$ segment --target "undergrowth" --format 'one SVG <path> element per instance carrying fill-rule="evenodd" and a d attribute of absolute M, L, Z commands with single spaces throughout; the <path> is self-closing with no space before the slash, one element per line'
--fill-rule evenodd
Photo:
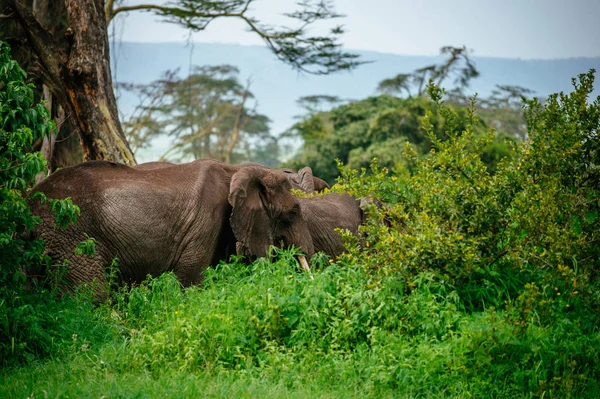
<path fill-rule="evenodd" d="M 364 265 L 336 262 L 314 274 L 314 282 L 300 271 L 291 251 L 283 251 L 276 262 L 258 261 L 250 265 L 237 263 L 223 264 L 207 273 L 204 286 L 182 290 L 174 275 L 166 274 L 132 289 L 116 293 L 112 302 L 91 310 L 105 327 L 103 339 L 98 339 L 87 323 L 68 326 L 70 341 L 63 344 L 61 354 L 54 361 L 39 361 L 2 373 L 1 396 L 60 396 L 157 397 L 162 395 L 188 397 L 200 394 L 217 397 L 230 395 L 288 397 L 398 397 L 593 397 L 600 390 L 597 353 L 600 337 L 573 323 L 567 314 L 553 325 L 543 325 L 542 320 L 532 320 L 525 326 L 515 325 L 511 311 L 489 308 L 482 312 L 466 313 L 455 288 L 427 271 L 416 275 L 410 292 L 398 277 L 391 274 L 376 281 L 369 279 L 370 271 Z M 64 313 L 75 315 L 67 308 Z"/>

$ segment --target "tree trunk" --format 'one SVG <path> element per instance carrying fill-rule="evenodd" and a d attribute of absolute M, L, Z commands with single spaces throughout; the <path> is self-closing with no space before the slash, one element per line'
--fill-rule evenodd
<path fill-rule="evenodd" d="M 55 98 L 66 112 L 66 116 L 78 130 L 84 160 L 111 160 L 130 165 L 136 164 L 135 158 L 123 133 L 118 117 L 110 70 L 109 46 L 103 0 L 65 0 L 68 18 L 68 28 L 65 37 L 55 37 L 37 20 L 24 0 L 9 0 L 26 35 L 42 66 L 44 82 L 51 88 Z"/>
<path fill-rule="evenodd" d="M 84 160 L 95 159 L 108 159 L 131 165 L 136 164 L 135 159 L 122 130 L 119 120 L 113 88 L 110 67 L 109 45 L 103 0 L 66 0 L 69 22 L 69 29 L 73 36 L 67 67 L 66 92 L 72 104 L 81 133 L 82 150 Z"/>
<path fill-rule="evenodd" d="M 57 136 L 51 164 L 52 171 L 55 171 L 60 168 L 63 168 L 79 164 L 83 161 L 79 136 L 74 132 L 78 131 L 78 128 L 70 126 L 75 122 L 65 118 L 62 122 L 62 125 Z"/>
<path fill-rule="evenodd" d="M 249 78 L 245 90 L 242 95 L 242 100 L 238 107 L 236 118 L 234 125 L 230 143 L 225 153 L 225 163 L 231 163 L 231 159 L 233 151 L 237 145 L 239 140 L 241 131 L 250 120 L 250 116 L 247 115 L 242 123 L 242 117 L 244 113 L 245 104 L 250 94 L 249 90 L 251 82 Z"/>

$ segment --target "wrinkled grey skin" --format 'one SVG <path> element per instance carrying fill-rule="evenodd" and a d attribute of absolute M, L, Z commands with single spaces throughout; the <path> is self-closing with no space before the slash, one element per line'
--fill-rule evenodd
<path fill-rule="evenodd" d="M 304 198 L 300 198 L 299 201 L 301 207 L 303 218 L 307 224 L 313 243 L 316 252 L 324 252 L 334 258 L 345 252 L 345 248 L 340 235 L 334 230 L 338 228 L 349 230 L 353 235 L 358 236 L 358 228 L 365 220 L 365 214 L 363 210 L 360 206 L 360 201 L 347 194 L 327 194 L 322 197 Z"/>
<path fill-rule="evenodd" d="M 160 169 L 172 166 L 177 164 L 175 164 L 170 162 L 160 161 L 151 161 L 153 162 L 148 162 L 140 164 L 134 166 L 132 167 L 138 170 L 147 170 Z"/>
<path fill-rule="evenodd" d="M 230 220 L 232 229 L 238 242 L 237 252 L 251 257 L 261 257 L 266 255 L 270 245 L 285 247 L 293 245 L 310 257 L 316 252 L 322 251 L 333 257 L 340 255 L 345 249 L 340 236 L 335 230 L 336 228 L 347 229 L 356 235 L 360 224 L 364 221 L 364 213 L 360 206 L 360 201 L 346 194 L 328 194 L 322 197 L 300 198 L 290 192 L 291 184 L 284 177 L 268 174 L 259 169 L 247 168 L 232 178 L 229 199 L 233 209 Z M 305 168 L 301 171 L 305 176 L 312 175 L 310 168 Z"/>
<path fill-rule="evenodd" d="M 82 209 L 77 224 L 64 230 L 54 228 L 54 216 L 49 213 L 48 207 L 35 200 L 30 201 L 32 212 L 42 218 L 43 223 L 36 228 L 36 233 L 45 240 L 48 253 L 57 264 L 66 258 L 70 262 L 63 285 L 70 287 L 96 279 L 101 287 L 105 286 L 105 267 L 117 256 L 119 260 L 118 273 L 123 282 L 139 283 L 149 275 L 156 276 L 167 271 L 173 271 L 184 286 L 200 282 L 205 268 L 225 259 L 235 251 L 235 238 L 229 224 L 232 207 L 228 201 L 231 180 L 248 169 L 259 170 L 266 176 L 283 181 L 290 187 L 311 192 L 321 180 L 312 181 L 312 174 L 288 173 L 260 166 L 230 165 L 212 160 L 203 159 L 184 164 L 153 163 L 132 167 L 105 161 L 92 161 L 58 171 L 36 186 L 33 191 L 42 191 L 48 198 L 61 199 L 69 197 Z M 75 246 L 86 238 L 86 234 L 96 239 L 96 254 L 92 257 L 74 255 Z"/>

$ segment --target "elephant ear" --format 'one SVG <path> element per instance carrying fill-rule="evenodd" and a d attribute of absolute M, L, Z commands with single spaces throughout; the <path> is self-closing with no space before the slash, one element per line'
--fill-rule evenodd
<path fill-rule="evenodd" d="M 308 165 L 298 171 L 298 175 L 300 176 L 301 184 L 304 190 L 310 193 L 323 191 L 326 188 L 330 188 L 329 184 L 323 180 L 319 178 L 314 176 L 312 170 Z"/>
<path fill-rule="evenodd" d="M 313 175 L 312 170 L 308 165 L 298 171 L 299 184 L 303 191 L 310 193 L 314 193 L 315 191 L 314 179 Z"/>
<path fill-rule="evenodd" d="M 300 179 L 300 185 L 304 191 L 308 193 L 321 192 L 326 188 L 330 188 L 329 184 L 323 180 L 319 178 L 314 176 L 312 170 L 308 165 L 298 171 L 299 181 Z"/>
<path fill-rule="evenodd" d="M 263 182 L 269 173 L 255 167 L 247 167 L 242 169 L 233 175 L 230 185 L 228 200 L 233 209 L 230 218 L 231 227 L 237 240 L 241 243 L 241 247 L 250 254 L 260 257 L 266 256 L 269 247 L 273 242 L 271 223 L 269 216 L 269 187 Z"/>

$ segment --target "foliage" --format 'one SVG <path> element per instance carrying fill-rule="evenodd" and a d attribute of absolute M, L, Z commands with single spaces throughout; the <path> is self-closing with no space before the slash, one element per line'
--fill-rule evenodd
<path fill-rule="evenodd" d="M 184 78 L 178 77 L 178 71 L 166 71 L 164 78 L 146 85 L 123 84 L 124 88 L 137 93 L 141 101 L 133 115 L 123 124 L 127 138 L 135 149 L 149 146 L 152 139 L 162 135 L 170 136 L 173 144 L 161 159 L 189 157 L 193 159 L 208 157 L 228 162 L 248 160 L 260 146 L 255 143 L 269 140 L 269 118 L 256 112 L 257 103 L 252 104 L 253 96 L 249 89 L 250 82 L 244 87 L 238 80 L 238 68 L 228 65 L 195 67 L 192 73 Z"/>
<path fill-rule="evenodd" d="M 323 111 L 323 107 L 330 107 L 334 105 L 338 105 L 344 101 L 337 96 L 325 95 L 309 95 L 307 96 L 302 96 L 296 101 L 298 106 L 299 106 L 309 113 L 317 113 Z"/>
<path fill-rule="evenodd" d="M 340 160 L 351 168 L 358 169 L 368 166 L 373 158 L 378 158 L 380 164 L 398 173 L 411 167 L 410 159 L 402 155 L 405 143 L 410 143 L 416 155 L 420 157 L 425 156 L 431 148 L 432 142 L 422 127 L 422 120 L 428 112 L 433 113 L 436 104 L 422 97 L 404 98 L 382 95 L 338 106 L 332 110 L 309 114 L 293 126 L 290 133 L 303 139 L 304 144 L 299 156 L 288 163 L 297 168 L 303 165 L 310 165 L 316 175 L 330 182 L 334 180 L 338 173 L 335 159 Z M 490 171 L 494 171 L 501 156 L 510 154 L 510 147 L 506 142 L 507 136 L 499 134 L 493 139 L 493 146 L 487 147 L 481 155 Z M 435 137 L 442 138 L 446 137 L 446 121 L 433 115 L 430 119 Z M 475 135 L 479 136 L 485 132 L 485 123 L 478 123 L 474 128 Z M 459 116 L 465 115 L 465 110 L 454 106 Z M 451 128 L 459 130 L 465 128 L 460 123 Z"/>
<path fill-rule="evenodd" d="M 373 244 L 366 250 L 378 264 L 395 264 L 398 272 L 408 277 L 418 271 L 431 270 L 465 288 L 465 296 L 481 284 L 501 287 L 506 297 L 498 296 L 492 289 L 485 293 L 485 298 L 472 298 L 473 308 L 481 308 L 484 304 L 500 306 L 503 300 L 511 298 L 527 279 L 551 278 L 557 270 L 576 272 L 570 292 L 581 291 L 583 285 L 593 282 L 598 265 L 598 200 L 597 131 L 600 121 L 598 99 L 589 105 L 587 101 L 592 89 L 593 73 L 582 75 L 572 94 L 553 95 L 543 107 L 536 99 L 527 103 L 529 140 L 517 146 L 515 158 L 502 160 L 495 174 L 490 174 L 479 155 L 493 139 L 492 133 L 479 138 L 474 136 L 473 129 L 477 122 L 474 106 L 468 110 L 464 130 L 457 129 L 460 117 L 441 101 L 442 92 L 434 86 L 429 90 L 445 123 L 446 141 L 437 138 L 432 115 L 428 113 L 424 119 L 424 126 L 428 137 L 434 144 L 430 156 L 415 161 L 414 173 L 382 178 L 385 173 L 376 166 L 372 177 L 347 171 L 341 179 L 342 184 L 358 195 L 372 194 L 396 202 L 387 212 L 396 227 L 389 230 L 370 230 L 368 241 Z"/>
<path fill-rule="evenodd" d="M 75 249 L 74 251 L 75 255 L 85 255 L 90 257 L 94 256 L 95 252 L 95 250 L 96 240 L 93 238 L 84 233 L 87 239 L 77 244 Z"/>
<path fill-rule="evenodd" d="M 45 106 L 34 102 L 33 87 L 24 83 L 26 75 L 16 62 L 10 59 L 9 48 L 5 43 L 0 41 L 0 365 L 48 353 L 51 348 L 57 328 L 56 321 L 64 318 L 55 314 L 57 301 L 49 298 L 48 293 L 39 293 L 26 289 L 26 283 L 30 285 L 36 282 L 27 280 L 25 271 L 38 269 L 49 262 L 43 254 L 43 241 L 31 239 L 30 233 L 40 221 L 30 213 L 24 194 L 31 187 L 37 174 L 45 171 L 46 162 L 39 152 L 32 152 L 32 144 L 51 132 L 55 127 Z M 57 224 L 64 226 L 73 221 L 79 210 L 69 201 L 49 200 L 49 207 L 55 212 Z"/>
<path fill-rule="evenodd" d="M 135 6 L 116 6 L 115 1 L 108 1 L 105 9 L 107 21 L 111 21 L 118 13 L 136 10 L 145 10 L 154 13 L 168 22 L 177 24 L 192 31 L 202 31 L 214 20 L 220 18 L 235 18 L 244 22 L 250 31 L 258 35 L 278 59 L 300 71 L 318 74 L 326 74 L 342 70 L 352 69 L 361 64 L 356 54 L 344 52 L 339 40 L 344 33 L 343 26 L 337 25 L 329 29 L 322 35 L 311 35 L 312 30 L 319 26 L 319 22 L 334 20 L 344 16 L 334 11 L 332 0 L 304 0 L 297 3 L 295 10 L 283 14 L 287 21 L 279 26 L 272 26 L 264 23 L 250 14 L 254 0 L 225 0 L 215 1 L 201 0 L 197 1 L 183 0 L 174 0 L 165 5 L 149 3 Z"/>
<path fill-rule="evenodd" d="M 349 103 L 324 111 L 320 106 L 324 103 L 331 105 L 341 102 L 339 98 L 323 95 L 302 97 L 299 102 L 307 112 L 287 133 L 303 139 L 303 147 L 296 158 L 289 163 L 297 168 L 308 163 L 316 174 L 332 183 L 337 175 L 336 158 L 353 169 L 368 168 L 372 159 L 377 158 L 380 164 L 398 173 L 411 168 L 410 162 L 402 155 L 405 144 L 409 143 L 418 157 L 426 156 L 434 144 L 422 128 L 422 119 L 428 111 L 434 113 L 435 104 L 426 97 L 427 81 L 439 85 L 452 78 L 451 89 L 446 92 L 446 103 L 453 108 L 459 120 L 465 120 L 465 110 L 471 101 L 464 93 L 471 80 L 478 77 L 479 73 L 466 48 L 446 46 L 441 49 L 441 54 L 448 57 L 441 63 L 428 66 L 384 80 L 379 84 L 378 89 L 383 95 Z M 501 158 L 512 156 L 512 141 L 527 139 L 525 120 L 521 109 L 523 101 L 533 92 L 519 86 L 498 85 L 489 98 L 480 101 L 479 120 L 471 127 L 475 137 L 486 135 L 489 126 L 496 130 L 496 137 L 479 155 L 490 172 L 494 173 Z M 431 121 L 436 138 L 445 138 L 445 120 L 434 117 Z M 463 130 L 464 126 L 457 124 L 454 129 Z"/>
<path fill-rule="evenodd" d="M 503 85 L 497 85 L 489 97 L 479 100 L 478 105 L 478 115 L 491 127 L 501 134 L 520 140 L 527 140 L 527 132 L 526 121 L 522 111 L 524 103 L 529 100 L 534 91 L 519 86 Z M 448 96 L 448 101 L 464 106 L 469 104 L 469 99 L 460 93 L 455 93 Z"/>
<path fill-rule="evenodd" d="M 531 315 L 531 324 L 515 325 L 510 315 L 492 309 L 472 314 L 465 311 L 455 286 L 431 272 L 421 272 L 414 275 L 410 285 L 400 276 L 393 273 L 375 275 L 369 264 L 344 258 L 315 273 L 315 280 L 300 272 L 292 251 L 282 251 L 274 264 L 262 259 L 248 266 L 240 263 L 225 264 L 208 271 L 204 285 L 182 290 L 174 275 L 166 274 L 130 290 L 114 294 L 114 306 L 101 306 L 95 312 L 111 330 L 119 332 L 119 336 L 101 346 L 90 339 L 91 333 L 79 326 L 68 357 L 26 368 L 5 371 L 0 393 L 6 396 L 42 395 L 44 391 L 51 397 L 60 393 L 80 397 L 103 395 L 144 396 L 176 395 L 231 396 L 306 397 L 540 397 L 593 397 L 599 387 L 600 366 L 595 349 L 600 342 L 597 335 L 585 333 L 585 328 L 565 322 L 543 326 L 535 320 L 544 314 Z"/>
<path fill-rule="evenodd" d="M 427 82 L 429 81 L 440 87 L 445 88 L 448 96 L 447 102 L 456 104 L 466 108 L 471 100 L 464 94 L 471 81 L 479 76 L 479 72 L 470 56 L 469 52 L 464 46 L 460 48 L 445 45 L 440 52 L 447 57 L 441 64 L 434 64 L 417 69 L 410 73 L 401 73 L 394 77 L 381 81 L 378 86 L 378 91 L 387 94 L 410 98 L 414 96 L 423 97 L 427 95 Z M 489 97 L 479 101 L 479 115 L 488 125 L 496 129 L 499 133 L 523 140 L 526 138 L 525 120 L 521 111 L 523 102 L 534 92 L 521 86 L 497 85 Z M 454 78 L 450 84 L 442 85 L 450 78 Z"/>

